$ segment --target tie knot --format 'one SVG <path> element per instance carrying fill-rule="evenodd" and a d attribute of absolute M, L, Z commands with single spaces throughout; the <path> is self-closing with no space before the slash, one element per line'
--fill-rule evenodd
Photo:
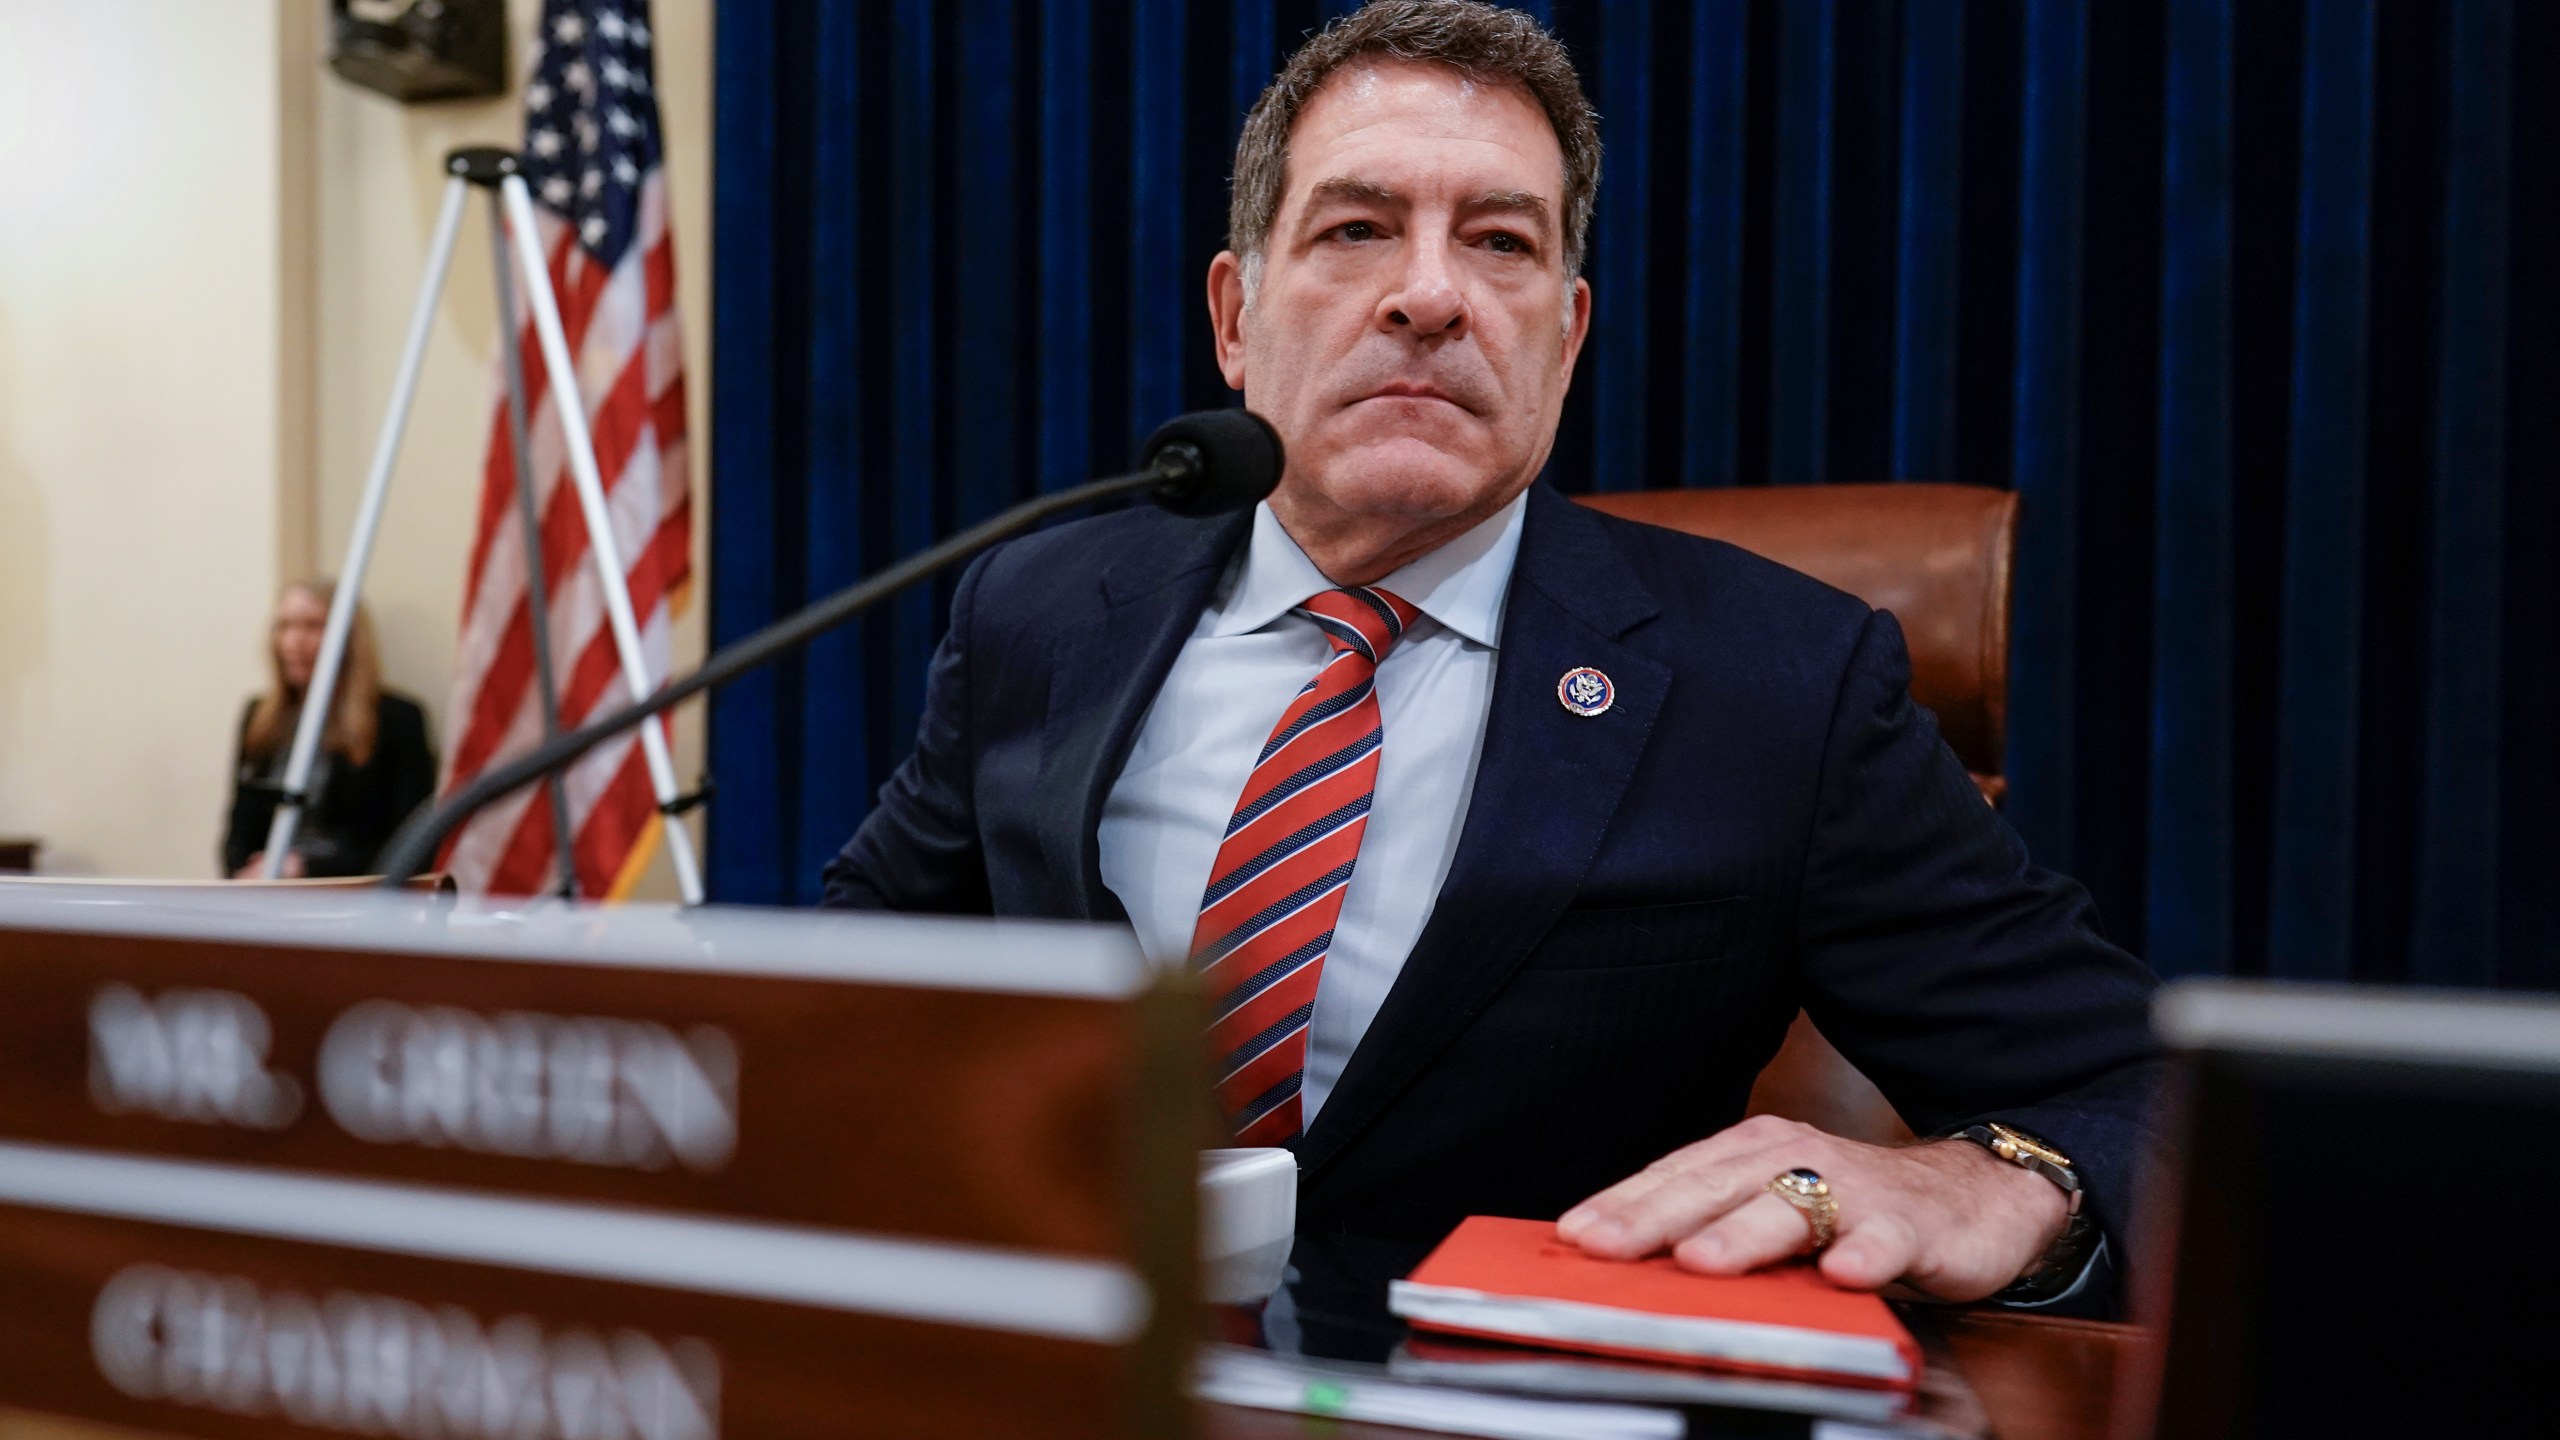
<path fill-rule="evenodd" d="M 1381 661 L 1420 614 L 1417 607 L 1386 590 L 1371 586 L 1351 586 L 1318 593 L 1297 608 L 1322 627 L 1337 652 L 1360 653 L 1372 666 Z"/>

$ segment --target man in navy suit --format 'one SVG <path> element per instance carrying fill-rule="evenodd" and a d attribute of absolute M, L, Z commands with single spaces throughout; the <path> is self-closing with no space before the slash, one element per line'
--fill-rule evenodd
<path fill-rule="evenodd" d="M 1199 966 L 1217 1019 L 1220 1101 L 1244 1137 L 1298 1151 L 1302 1229 L 1431 1238 L 1471 1212 L 1550 1217 L 1585 1250 L 1731 1273 L 1812 1249 L 1837 1283 L 2034 1303 L 2083 1292 L 2120 1232 L 2149 1140 L 2148 972 L 2098 937 L 2082 890 L 2034 867 L 1908 695 L 1905 646 L 1892 616 L 1729 546 L 1591 514 L 1536 483 L 1591 315 L 1581 263 L 1599 162 L 1594 119 L 1563 50 L 1526 17 L 1456 0 L 1381 0 L 1306 45 L 1255 108 L 1239 146 L 1230 245 L 1210 266 L 1209 300 L 1224 377 L 1285 437 L 1287 474 L 1254 515 L 1198 521 L 1135 509 L 1021 539 L 986 556 L 959 583 L 915 752 L 826 875 L 832 905 L 1130 921 L 1149 951 Z M 1742 1113 L 1750 1086 L 1800 1006 L 1932 1142 L 1885 1149 Z"/>

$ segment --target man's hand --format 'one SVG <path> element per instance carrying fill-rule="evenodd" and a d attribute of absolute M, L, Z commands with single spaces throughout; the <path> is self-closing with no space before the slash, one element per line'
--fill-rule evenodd
<path fill-rule="evenodd" d="M 1674 1153 L 1571 1209 L 1558 1221 L 1559 1236 L 1598 1257 L 1634 1260 L 1670 1247 L 1679 1265 L 1708 1274 L 1736 1274 L 1802 1253 L 1812 1241 L 1808 1218 L 1765 1186 L 1773 1177 L 1800 1166 L 1820 1174 L 1838 1206 L 1837 1236 L 1817 1260 L 1823 1276 L 1842 1287 L 1871 1290 L 1899 1281 L 1942 1300 L 1982 1299 L 2016 1281 L 2059 1237 L 2068 1218 L 2065 1195 L 2048 1181 L 1961 1139 L 1884 1148 L 1832 1136 L 1803 1124 L 1764 1114 Z"/>

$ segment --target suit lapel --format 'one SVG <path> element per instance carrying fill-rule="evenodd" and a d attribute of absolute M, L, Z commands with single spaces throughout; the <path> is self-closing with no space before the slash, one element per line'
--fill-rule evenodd
<path fill-rule="evenodd" d="M 1298 1151 L 1302 1167 L 1312 1169 L 1336 1155 L 1484 1008 L 1576 894 L 1647 743 L 1672 673 L 1670 667 L 1621 643 L 1623 635 L 1659 612 L 1651 596 L 1627 571 L 1625 557 L 1595 517 L 1541 485 L 1534 488 L 1509 593 L 1484 748 L 1457 853 L 1431 919 Z M 1555 692 L 1565 673 L 1586 665 L 1604 672 L 1617 690 L 1612 709 L 1594 718 L 1565 710 Z"/>
<path fill-rule="evenodd" d="M 1058 916 L 1119 921 L 1126 914 L 1101 882 L 1098 827 L 1110 786 L 1127 758 L 1136 730 L 1216 586 L 1225 563 L 1250 527 L 1253 511 L 1208 522 L 1186 522 L 1165 516 L 1161 542 L 1134 544 L 1107 566 L 1098 580 L 1103 610 L 1099 623 L 1076 627 L 1057 657 L 1044 727 L 1041 808 L 1043 816 L 1074 816 L 1074 823 L 1039 826 Z"/>

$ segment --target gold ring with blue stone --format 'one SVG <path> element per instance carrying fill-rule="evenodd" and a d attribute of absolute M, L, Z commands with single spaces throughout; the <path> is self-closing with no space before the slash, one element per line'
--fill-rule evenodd
<path fill-rule="evenodd" d="M 1768 1182 L 1767 1189 L 1797 1209 L 1805 1218 L 1811 1230 L 1811 1251 L 1819 1252 L 1833 1242 L 1838 1226 L 1838 1205 L 1828 1185 L 1816 1171 L 1799 1167 L 1780 1174 Z"/>

